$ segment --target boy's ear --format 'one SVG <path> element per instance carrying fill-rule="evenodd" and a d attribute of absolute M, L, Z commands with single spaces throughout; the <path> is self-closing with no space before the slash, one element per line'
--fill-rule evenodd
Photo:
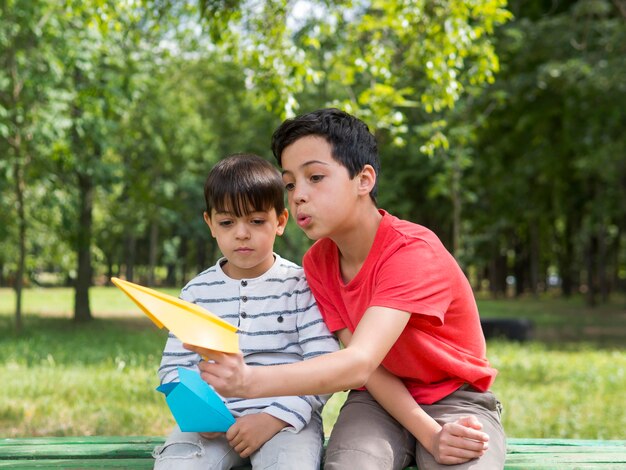
<path fill-rule="evenodd" d="M 209 228 L 212 236 L 214 239 L 215 237 L 213 230 L 211 218 L 208 212 L 204 211 L 203 216 L 205 222 Z"/>
<path fill-rule="evenodd" d="M 280 214 L 278 214 L 277 220 L 277 222 L 278 220 L 276 233 L 280 236 L 283 234 L 286 227 L 289 216 L 288 210 L 284 208 L 284 211 Z"/>
<path fill-rule="evenodd" d="M 374 169 L 370 164 L 366 164 L 361 171 L 357 176 L 359 179 L 358 184 L 359 182 L 358 190 L 359 188 L 359 193 L 369 196 L 376 183 L 376 173 Z"/>

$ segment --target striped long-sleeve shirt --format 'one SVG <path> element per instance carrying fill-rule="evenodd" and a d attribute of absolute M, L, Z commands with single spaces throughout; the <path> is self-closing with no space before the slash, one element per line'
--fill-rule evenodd
<path fill-rule="evenodd" d="M 221 268 L 224 258 L 220 259 L 214 266 L 199 274 L 182 289 L 180 297 L 205 308 L 237 327 L 239 331 L 239 346 L 247 364 L 255 366 L 286 364 L 304 360 L 338 350 L 338 342 L 325 325 L 305 278 L 301 267 L 275 254 L 275 262 L 267 272 L 258 278 L 237 280 L 228 277 Z M 226 405 L 235 416 L 264 411 L 290 424 L 292 432 L 298 432 L 316 415 L 318 420 L 322 408 L 329 396 L 290 396 L 250 399 L 225 398 Z M 180 339 L 169 333 L 158 373 L 162 384 L 179 380 L 177 366 L 198 370 L 200 356 L 183 348 Z"/>

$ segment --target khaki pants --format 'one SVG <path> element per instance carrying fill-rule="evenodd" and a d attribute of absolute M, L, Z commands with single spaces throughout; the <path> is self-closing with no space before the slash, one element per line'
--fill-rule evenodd
<path fill-rule="evenodd" d="M 466 385 L 433 405 L 422 405 L 423 409 L 440 424 L 453 421 L 462 416 L 475 415 L 483 425 L 483 431 L 490 435 L 489 448 L 483 457 L 458 465 L 441 465 L 416 441 L 414 437 L 382 408 L 367 391 L 351 391 L 341 410 L 330 437 L 325 459 L 325 470 L 370 470 L 399 470 L 416 463 L 420 470 L 444 469 L 455 470 L 494 470 L 503 469 L 506 455 L 506 444 L 505 435 L 500 420 L 500 404 L 491 392 L 480 392 Z"/>

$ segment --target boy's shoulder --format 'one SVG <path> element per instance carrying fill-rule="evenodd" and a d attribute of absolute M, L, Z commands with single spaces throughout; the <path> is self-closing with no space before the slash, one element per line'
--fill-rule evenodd
<path fill-rule="evenodd" d="M 191 295 L 192 292 L 200 288 L 204 289 L 225 284 L 225 281 L 220 274 L 220 271 L 216 264 L 199 273 L 189 281 L 185 285 L 181 290 L 181 298 L 185 298 Z"/>
<path fill-rule="evenodd" d="M 275 254 L 275 263 L 271 270 L 268 273 L 268 280 L 279 280 L 283 282 L 290 282 L 297 283 L 306 282 L 304 271 L 302 267 L 296 263 L 292 261 Z"/>

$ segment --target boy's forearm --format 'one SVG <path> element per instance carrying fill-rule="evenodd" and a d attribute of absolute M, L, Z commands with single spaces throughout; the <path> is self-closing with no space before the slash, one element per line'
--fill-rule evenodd
<path fill-rule="evenodd" d="M 346 349 L 297 363 L 275 366 L 250 368 L 250 389 L 253 397 L 264 397 L 280 395 L 323 395 L 349 389 L 362 387 L 365 383 L 371 372 L 372 367 L 365 356 L 360 354 L 358 350 L 351 350 Z"/>
<path fill-rule="evenodd" d="M 397 377 L 386 370 L 383 366 L 379 366 L 370 376 L 366 384 L 367 389 L 381 406 L 416 438 L 431 454 L 434 449 L 436 436 L 441 430 L 441 426 L 417 404 L 402 381 Z M 344 345 L 349 347 L 353 340 L 353 334 L 346 329 L 338 331 L 338 337 Z"/>
<path fill-rule="evenodd" d="M 367 389 L 381 406 L 405 428 L 432 454 L 435 446 L 435 438 L 442 429 L 440 425 L 421 408 L 410 394 L 403 382 L 380 366 L 370 377 L 366 385 Z"/>
<path fill-rule="evenodd" d="M 288 395 L 318 395 L 332 393 L 343 390 L 362 387 L 380 364 L 405 327 L 410 317 L 408 313 L 382 307 L 371 307 L 363 316 L 347 347 L 339 351 L 323 355 L 297 363 L 275 366 L 251 367 L 246 365 L 241 354 L 229 354 L 189 345 L 184 347 L 198 353 L 208 360 L 200 364 L 203 379 L 212 385 L 222 396 L 248 398 Z"/>

